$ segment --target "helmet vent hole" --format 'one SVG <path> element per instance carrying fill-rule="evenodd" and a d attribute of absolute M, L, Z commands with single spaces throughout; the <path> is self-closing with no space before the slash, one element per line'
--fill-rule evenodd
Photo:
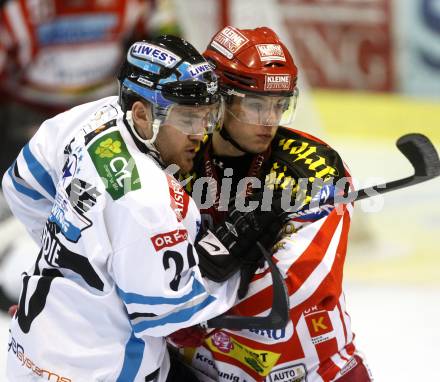
<path fill-rule="evenodd" d="M 232 81 L 238 82 L 243 85 L 248 86 L 252 86 L 256 84 L 255 80 L 252 78 L 244 76 L 240 76 L 229 72 L 224 72 L 225 77 Z"/>
<path fill-rule="evenodd" d="M 268 63 L 263 66 L 265 67 L 284 67 L 284 65 L 280 63 L 276 62 L 277 63 Z"/>

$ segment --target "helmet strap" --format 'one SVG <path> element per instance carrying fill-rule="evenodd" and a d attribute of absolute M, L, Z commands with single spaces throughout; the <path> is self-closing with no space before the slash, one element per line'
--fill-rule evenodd
<path fill-rule="evenodd" d="M 155 118 L 152 124 L 152 128 L 153 136 L 149 139 L 145 139 L 140 136 L 137 131 L 134 125 L 132 114 L 132 110 L 130 110 L 126 112 L 126 119 L 131 130 L 136 139 L 146 146 L 147 149 L 156 153 L 159 153 L 154 143 L 157 137 L 161 123 L 161 119 Z"/>
<path fill-rule="evenodd" d="M 220 129 L 220 135 L 223 139 L 227 141 L 233 146 L 237 149 L 245 153 L 247 153 L 252 154 L 242 147 L 234 140 L 226 129 L 224 125 L 223 128 Z"/>

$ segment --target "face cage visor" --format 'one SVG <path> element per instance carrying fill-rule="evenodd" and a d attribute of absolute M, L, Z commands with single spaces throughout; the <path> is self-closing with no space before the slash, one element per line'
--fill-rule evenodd
<path fill-rule="evenodd" d="M 161 125 L 170 126 L 177 129 L 186 135 L 196 135 L 201 136 L 213 133 L 216 129 L 220 129 L 223 123 L 224 109 L 224 102 L 221 96 L 217 101 L 211 104 L 192 105 L 172 104 L 166 108 L 157 107 L 153 107 L 154 118 L 161 120 Z"/>
<path fill-rule="evenodd" d="M 292 95 L 264 95 L 245 93 L 234 91 L 229 95 L 230 99 L 226 108 L 227 113 L 240 122 L 253 125 L 276 126 L 282 125 L 285 126 L 291 124 L 294 118 L 296 110 L 298 97 L 298 89 L 295 88 Z"/>

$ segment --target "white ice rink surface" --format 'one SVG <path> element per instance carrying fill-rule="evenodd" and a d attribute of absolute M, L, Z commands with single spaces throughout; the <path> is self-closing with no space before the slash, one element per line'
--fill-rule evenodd
<path fill-rule="evenodd" d="M 348 309 L 351 316 L 353 329 L 357 334 L 357 344 L 366 355 L 375 378 L 375 382 L 433 382 L 440 381 L 440 369 L 438 365 L 440 352 L 440 288 L 429 288 L 417 286 L 377 285 L 352 283 L 346 286 L 346 296 Z M 8 317 L 0 314 L 0 342 L 1 346 L 0 359 L 1 381 L 4 382 L 5 359 L 8 340 Z"/>

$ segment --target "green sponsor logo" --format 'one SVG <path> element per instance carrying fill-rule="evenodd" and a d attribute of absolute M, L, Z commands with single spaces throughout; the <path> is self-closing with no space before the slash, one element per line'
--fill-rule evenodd
<path fill-rule="evenodd" d="M 115 131 L 103 136 L 92 144 L 88 149 L 89 154 L 99 174 L 106 185 L 106 189 L 113 199 L 117 200 L 130 191 L 140 189 L 141 185 L 138 172 L 135 161 L 130 154 L 119 132 Z"/>
<path fill-rule="evenodd" d="M 256 372 L 261 373 L 265 370 L 264 369 L 260 367 L 258 363 L 259 363 L 256 359 L 248 357 L 245 357 L 245 361 L 249 364 L 250 367 L 256 371 Z"/>

